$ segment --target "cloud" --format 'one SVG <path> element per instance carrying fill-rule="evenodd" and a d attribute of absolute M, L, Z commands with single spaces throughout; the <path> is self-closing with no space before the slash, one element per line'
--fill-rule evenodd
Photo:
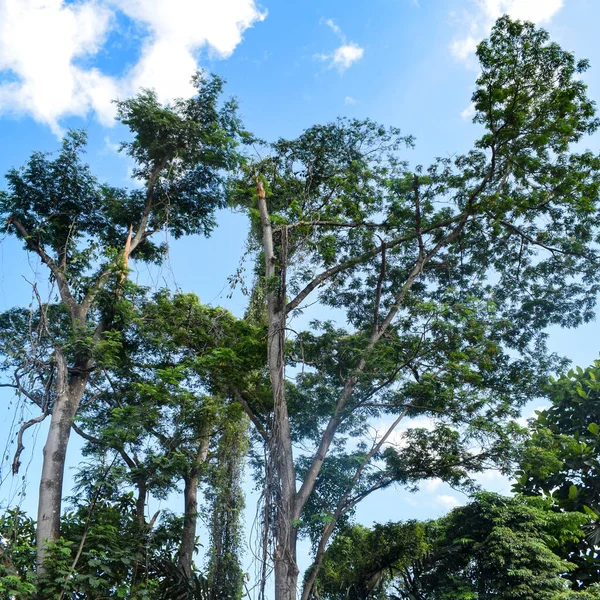
<path fill-rule="evenodd" d="M 453 496 L 449 495 L 439 495 L 435 497 L 434 502 L 436 505 L 440 506 L 445 509 L 449 510 L 463 504 L 459 499 Z"/>
<path fill-rule="evenodd" d="M 344 100 L 344 103 L 347 105 L 351 105 L 356 104 L 357 101 L 352 97 L 350 96 L 346 96 Z"/>
<path fill-rule="evenodd" d="M 543 403 L 530 408 L 526 413 L 522 413 L 520 417 L 515 420 L 522 427 L 528 427 L 529 420 L 537 418 L 537 412 L 540 411 L 540 412 L 548 409 L 550 405 L 547 403 Z"/>
<path fill-rule="evenodd" d="M 350 67 L 351 65 L 361 59 L 364 53 L 364 49 L 360 47 L 356 44 L 351 42 L 351 43 L 342 45 L 335 50 L 331 58 L 332 60 L 332 65 L 336 67 L 341 71 L 343 71 Z"/>
<path fill-rule="evenodd" d="M 425 429 L 432 432 L 436 426 L 435 420 L 427 416 L 422 416 L 416 417 L 401 421 L 386 440 L 385 445 L 400 449 L 406 447 L 408 442 L 405 437 L 405 433 L 410 429 Z M 386 419 L 379 422 L 374 429 L 374 437 L 378 440 L 386 433 L 393 423 L 393 419 Z"/>
<path fill-rule="evenodd" d="M 96 54 L 105 40 L 111 21 L 111 13 L 106 7 L 93 2 L 68 6 L 60 0 L 0 0 L 0 70 L 11 74 L 13 78 L 0 84 L 0 112 L 25 113 L 31 114 L 36 120 L 47 123 L 57 132 L 59 117 L 74 114 L 82 115 L 91 109 L 96 110 L 101 121 L 105 122 L 111 118 L 110 101 L 116 92 L 116 87 L 112 81 L 95 69 L 85 69 L 75 64 L 73 60 Z"/>
<path fill-rule="evenodd" d="M 147 27 L 149 32 L 143 45 L 141 58 L 129 74 L 131 88 L 153 87 L 161 100 L 190 95 L 193 91 L 190 82 L 191 75 L 197 68 L 197 51 L 205 46 L 217 58 L 228 58 L 242 40 L 242 33 L 256 22 L 264 20 L 266 13 L 259 11 L 254 0 L 228 0 L 219 2 L 191 0 L 112 0 L 113 5 L 133 20 Z"/>
<path fill-rule="evenodd" d="M 120 156 L 126 156 L 120 153 L 120 144 L 112 142 L 110 136 L 104 136 L 104 147 L 106 152 L 116 154 Z"/>
<path fill-rule="evenodd" d="M 114 116 L 113 98 L 134 94 L 141 86 L 155 88 L 163 101 L 191 94 L 190 77 L 198 67 L 198 52 L 205 47 L 217 58 L 227 58 L 241 41 L 245 30 L 265 18 L 266 14 L 258 9 L 254 0 L 225 0 L 220 3 L 194 0 L 84 0 L 76 4 L 62 0 L 0 0 L 0 113 L 28 114 L 38 121 L 47 124 L 58 134 L 60 119 L 72 115 L 82 116 L 93 110 L 102 123 L 110 124 Z M 117 25 L 119 14 L 142 27 L 145 32 L 139 61 L 120 77 L 109 76 L 93 66 L 84 66 L 105 50 L 106 41 Z"/>
<path fill-rule="evenodd" d="M 441 486 L 445 484 L 440 478 L 436 478 L 426 480 L 421 487 L 427 492 L 432 493 L 437 490 Z"/>
<path fill-rule="evenodd" d="M 468 107 L 461 112 L 461 117 L 464 119 L 468 119 L 472 118 L 475 114 L 475 107 L 474 103 L 471 103 Z"/>
<path fill-rule="evenodd" d="M 315 55 L 315 58 L 329 63 L 329 68 L 337 68 L 341 73 L 347 69 L 362 58 L 364 54 L 364 49 L 354 42 L 348 40 L 337 24 L 331 19 L 321 19 L 321 23 L 326 25 L 334 32 L 341 42 L 340 46 L 330 53 L 322 53 Z"/>
<path fill-rule="evenodd" d="M 503 14 L 507 14 L 515 19 L 531 21 L 535 23 L 548 23 L 563 6 L 563 0 L 472 0 L 476 7 L 463 18 L 464 34 L 453 41 L 450 48 L 453 55 L 460 61 L 469 62 L 478 44 L 489 32 L 494 22 Z"/>
<path fill-rule="evenodd" d="M 330 27 L 335 34 L 339 36 L 343 40 L 345 36 L 343 34 L 339 26 L 331 19 L 321 19 L 321 23 L 322 23 Z"/>

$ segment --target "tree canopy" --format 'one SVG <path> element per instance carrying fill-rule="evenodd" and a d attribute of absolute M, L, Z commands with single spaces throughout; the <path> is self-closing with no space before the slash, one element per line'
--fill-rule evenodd
<path fill-rule="evenodd" d="M 598 420 L 594 412 L 599 365 L 546 385 L 566 363 L 546 348 L 547 326 L 573 327 L 593 319 L 600 285 L 599 221 L 600 157 L 583 147 L 600 124 L 581 76 L 589 66 L 552 42 L 545 30 L 502 16 L 477 51 L 481 70 L 472 98 L 477 138 L 470 151 L 416 166 L 409 161 L 413 138 L 369 119 L 342 119 L 310 127 L 294 138 L 262 143 L 243 130 L 234 101 L 222 102 L 220 78 L 195 76 L 196 95 L 164 107 L 150 89 L 117 103 L 118 118 L 131 132 L 121 148 L 134 162 L 133 176 L 143 185 L 124 190 L 99 183 L 83 161 L 85 134 L 69 131 L 56 157 L 35 152 L 22 170 L 10 170 L 0 203 L 10 231 L 47 267 L 49 299 L 35 287 L 36 307 L 18 307 L 0 315 L 0 346 L 7 383 L 41 411 L 20 430 L 13 470 L 18 471 L 24 430 L 50 416 L 50 427 L 44 451 L 37 524 L 16 510 L 5 514 L 0 582 L 7 594 L 55 598 L 239 598 L 250 592 L 240 564 L 243 458 L 249 457 L 259 497 L 256 513 L 257 579 L 252 588 L 258 600 L 267 598 L 267 579 L 273 574 L 275 600 L 355 598 L 558 600 L 598 597 L 593 576 L 584 581 L 582 564 L 597 561 L 597 537 L 587 538 L 582 528 L 598 516 L 597 487 Z M 128 279 L 134 261 L 159 262 L 169 249 L 153 241 L 157 232 L 209 235 L 225 205 L 246 214 L 254 278 L 246 314 L 235 316 L 184 291 L 148 290 Z M 479 493 L 466 505 L 435 521 L 380 524 L 371 530 L 351 524 L 356 506 L 368 496 L 393 484 L 416 490 L 423 480 L 437 478 L 470 494 L 476 490 L 476 474 L 493 467 L 508 475 L 520 459 L 519 491 L 536 498 Z M 62 512 L 64 466 L 72 429 L 86 440 L 86 460 L 76 496 Z M 524 404 L 549 388 L 554 407 L 540 414 L 531 441 L 516 421 Z M 181 490 L 183 513 L 146 514 L 149 499 L 170 498 Z M 209 531 L 205 573 L 195 561 L 198 521 L 204 517 Z M 310 539 L 312 564 L 302 581 L 297 558 L 298 538 Z M 252 155 L 239 144 L 253 142 Z"/>

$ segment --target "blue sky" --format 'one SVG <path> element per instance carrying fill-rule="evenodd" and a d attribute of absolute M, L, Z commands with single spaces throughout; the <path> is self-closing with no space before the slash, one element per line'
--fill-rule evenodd
<path fill-rule="evenodd" d="M 131 164 L 115 150 L 127 132 L 115 124 L 113 98 L 130 96 L 142 86 L 155 88 L 164 101 L 190 93 L 190 76 L 197 67 L 217 73 L 227 80 L 226 93 L 238 97 L 243 120 L 250 130 L 267 140 L 298 135 L 303 128 L 343 115 L 372 118 L 416 136 L 416 148 L 406 155 L 411 164 L 427 163 L 434 157 L 466 151 L 478 133 L 468 114 L 477 68 L 472 49 L 503 12 L 544 25 L 562 46 L 590 59 L 592 67 L 585 77 L 592 98 L 600 99 L 600 46 L 597 41 L 600 4 L 595 0 L 260 0 L 82 0 L 0 0 L 0 163 L 0 175 L 10 167 L 23 164 L 32 150 L 56 150 L 62 132 L 69 127 L 86 128 L 90 141 L 88 159 L 99 179 L 126 185 Z M 246 300 L 237 292 L 229 299 L 228 277 L 239 267 L 247 231 L 242 216 L 222 212 L 219 227 L 210 240 L 186 239 L 173 244 L 169 260 L 162 268 L 138 274 L 139 278 L 196 292 L 206 302 L 222 304 L 240 314 Z M 377 511 L 378 520 L 440 515 L 463 499 L 440 483 L 430 482 L 419 495 L 391 492 L 360 509 L 359 517 L 368 523 Z M 0 310 L 32 302 L 29 281 L 43 281 L 47 275 L 34 258 L 27 259 L 19 244 L 4 236 L 0 245 Z M 550 347 L 584 366 L 597 357 L 600 346 L 599 326 L 593 323 L 576 331 L 550 331 Z M 40 434 L 27 474 L 29 497 L 35 497 L 38 464 L 44 432 Z M 21 484 L 8 478 L 0 498 L 13 495 Z M 507 489 L 504 481 L 490 474 L 483 482 L 491 488 Z M 7 438 L 15 411 L 8 413 L 2 431 Z M 599 151 L 599 136 L 585 142 L 592 150 Z M 2 463 L 2 479 L 7 473 L 7 463 Z"/>

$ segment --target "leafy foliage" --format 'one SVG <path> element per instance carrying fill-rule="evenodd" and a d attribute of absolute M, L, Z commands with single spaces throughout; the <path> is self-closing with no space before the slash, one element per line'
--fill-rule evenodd
<path fill-rule="evenodd" d="M 563 545 L 580 539 L 583 534 L 580 527 L 586 518 L 578 514 L 554 512 L 548 501 L 521 497 L 509 498 L 482 492 L 468 505 L 455 509 L 448 515 L 436 521 L 422 523 L 414 522 L 379 525 L 370 530 L 357 526 L 338 536 L 327 551 L 323 569 L 318 582 L 320 596 L 328 599 L 349 598 L 360 600 L 372 599 L 484 600 L 495 598 L 510 600 L 530 598 L 553 600 L 570 597 L 564 575 L 575 567 L 560 556 Z"/>
<path fill-rule="evenodd" d="M 598 424 L 600 420 L 600 361 L 595 361 L 590 367 L 573 369 L 547 385 L 545 389 L 552 404 L 548 409 L 539 411 L 533 423 L 532 435 L 525 448 L 517 475 L 515 489 L 529 495 L 542 495 L 551 499 L 555 506 L 561 510 L 584 512 L 594 520 L 587 528 L 588 536 L 577 545 L 565 548 L 571 559 L 578 567 L 571 577 L 575 584 L 584 588 L 595 583 L 600 583 L 600 556 L 598 548 L 600 544 L 600 461 L 600 432 Z"/>

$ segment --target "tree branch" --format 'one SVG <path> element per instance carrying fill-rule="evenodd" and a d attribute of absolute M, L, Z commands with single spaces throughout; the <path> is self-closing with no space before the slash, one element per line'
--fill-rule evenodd
<path fill-rule="evenodd" d="M 309 283 L 305 287 L 296 297 L 287 304 L 285 310 L 286 314 L 297 308 L 310 293 L 320 285 L 335 275 L 377 255 L 382 251 L 382 245 L 377 247 L 343 263 L 337 265 L 328 269 L 317 276 Z M 463 218 L 464 213 L 457 215 L 426 227 L 422 228 L 422 233 L 428 233 L 437 229 L 450 225 L 459 221 Z M 416 238 L 416 231 L 405 235 L 396 237 L 386 243 L 384 248 L 389 249 L 402 243 Z"/>
<path fill-rule="evenodd" d="M 232 390 L 232 394 L 235 399 L 242 407 L 250 419 L 257 431 L 261 436 L 266 443 L 270 442 L 269 441 L 269 437 L 264 427 L 239 390 L 236 389 Z"/>
<path fill-rule="evenodd" d="M 7 225 L 13 225 L 17 230 L 21 237 L 26 243 L 30 250 L 36 253 L 42 261 L 50 270 L 52 274 L 56 279 L 60 295 L 63 302 L 68 306 L 71 311 L 72 318 L 77 310 L 77 304 L 70 291 L 68 283 L 65 274 L 47 253 L 38 241 L 30 234 L 22 223 L 16 217 L 12 216 L 7 219 Z"/>
<path fill-rule="evenodd" d="M 40 415 L 22 424 L 17 435 L 17 448 L 13 459 L 12 470 L 13 475 L 17 475 L 21 464 L 20 457 L 25 447 L 22 440 L 24 432 L 32 426 L 43 421 L 48 415 L 50 411 L 46 410 Z"/>

